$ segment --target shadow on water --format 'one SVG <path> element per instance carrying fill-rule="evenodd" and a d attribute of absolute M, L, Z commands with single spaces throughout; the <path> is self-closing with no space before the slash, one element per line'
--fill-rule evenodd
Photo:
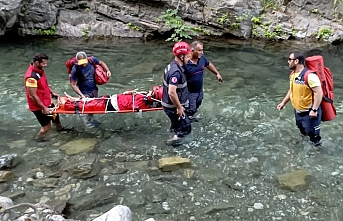
<path fill-rule="evenodd" d="M 170 220 L 189 220 L 194 217 L 198 220 L 277 220 L 281 218 L 287 220 L 334 220 L 339 214 L 334 208 L 342 206 L 341 194 L 343 190 L 342 179 L 342 114 L 343 78 L 341 74 L 342 50 L 340 46 L 325 46 L 303 42 L 265 43 L 254 41 L 224 40 L 216 41 L 204 40 L 205 55 L 217 67 L 225 81 L 219 84 L 212 73 L 206 71 L 204 84 L 205 98 L 198 114 L 200 121 L 193 124 L 192 133 L 181 147 L 173 148 L 167 145 L 169 121 L 163 112 L 145 113 L 140 117 L 136 114 L 111 114 L 96 116 L 102 123 L 98 129 L 87 129 L 76 115 L 61 115 L 63 125 L 75 127 L 75 132 L 61 134 L 51 131 L 47 142 L 39 143 L 32 140 L 39 127 L 33 115 L 27 109 L 23 85 L 23 76 L 34 54 L 42 51 L 50 57 L 46 72 L 52 88 L 59 93 L 73 94 L 64 62 L 80 51 L 96 56 L 108 64 L 114 76 L 109 83 L 100 87 L 100 94 L 115 94 L 130 89 L 149 90 L 154 85 L 161 85 L 164 67 L 172 60 L 171 50 L 173 43 L 161 41 L 142 42 L 136 39 L 35 39 L 7 39 L 0 42 L 1 61 L 0 92 L 1 154 L 16 153 L 23 158 L 22 164 L 12 170 L 16 176 L 9 182 L 12 192 L 23 191 L 25 196 L 16 198 L 15 202 L 47 202 L 53 204 L 68 202 L 69 217 L 89 220 L 90 214 L 98 214 L 120 203 L 131 207 L 137 221 L 148 217 Z M 322 124 L 322 135 L 324 139 L 324 149 L 315 157 L 308 157 L 308 140 L 300 137 L 295 127 L 292 108 L 289 104 L 282 112 L 277 111 L 276 106 L 287 92 L 289 71 L 286 58 L 293 50 L 302 50 L 310 54 L 323 54 L 326 66 L 333 71 L 335 82 L 335 102 L 339 114 L 336 120 Z M 311 173 L 315 179 L 305 191 L 291 192 L 280 189 L 276 183 L 276 175 L 302 168 Z M 164 174 L 154 166 L 159 158 L 174 155 L 191 158 L 194 174 L 189 177 L 184 169 Z M 84 163 L 93 160 L 99 169 L 91 178 L 76 178 L 69 166 Z M 67 155 L 62 146 L 78 139 L 84 145 L 96 140 L 95 148 L 76 155 Z M 46 180 L 28 181 L 36 171 L 43 171 Z M 259 210 L 251 209 L 254 203 L 262 203 L 265 209 Z M 100 193 L 112 190 L 116 197 L 109 198 Z M 53 177 L 58 180 L 49 188 L 45 182 Z M 236 190 L 224 183 L 228 181 L 240 187 Z M 125 167 L 128 171 L 119 174 L 118 169 Z M 287 196 L 281 201 L 279 195 Z"/>

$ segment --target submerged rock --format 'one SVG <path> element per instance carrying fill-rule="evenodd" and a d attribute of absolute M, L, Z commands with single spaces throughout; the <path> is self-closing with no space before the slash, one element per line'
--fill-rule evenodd
<path fill-rule="evenodd" d="M 218 205 L 208 206 L 208 207 L 204 209 L 203 213 L 206 214 L 210 214 L 218 212 L 222 210 L 234 209 L 235 207 L 234 205 L 227 203 L 221 203 Z"/>
<path fill-rule="evenodd" d="M 85 139 L 80 139 L 71 141 L 61 146 L 60 149 L 64 150 L 65 151 L 67 155 L 73 155 L 81 153 L 86 152 L 93 150 L 98 140 L 89 138 L 83 138 Z"/>
<path fill-rule="evenodd" d="M 70 200 L 67 204 L 66 210 L 71 211 L 77 211 L 88 210 L 94 208 L 98 206 L 114 203 L 116 202 L 117 198 L 117 192 L 120 192 L 116 186 L 110 186 L 108 187 L 102 187 L 93 192 L 89 194 L 84 194 L 76 198 L 70 199 Z"/>
<path fill-rule="evenodd" d="M 70 162 L 69 164 L 65 165 L 62 166 L 62 170 L 65 171 L 67 171 L 75 178 L 83 179 L 92 177 L 97 175 L 100 171 L 100 166 L 98 162 L 94 159 L 88 158 L 86 159 L 81 160 L 83 161 L 75 162 Z"/>
<path fill-rule="evenodd" d="M 2 182 L 6 182 L 12 179 L 14 176 L 13 172 L 9 171 L 0 171 L 0 183 Z"/>
<path fill-rule="evenodd" d="M 162 158 L 158 160 L 158 167 L 164 171 L 172 171 L 176 170 L 180 168 L 186 168 L 190 167 L 191 161 L 191 160 L 187 158 L 183 158 L 179 156 L 174 156 L 176 157 L 170 157 Z"/>
<path fill-rule="evenodd" d="M 292 191 L 299 191 L 307 188 L 311 180 L 312 176 L 305 170 L 298 170 L 289 173 L 283 174 L 278 176 L 278 181 L 281 187 L 281 188 L 286 189 Z"/>

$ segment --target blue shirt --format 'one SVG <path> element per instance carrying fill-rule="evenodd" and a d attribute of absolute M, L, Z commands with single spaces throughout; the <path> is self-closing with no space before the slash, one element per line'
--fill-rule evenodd
<path fill-rule="evenodd" d="M 187 78 L 188 91 L 192 93 L 196 93 L 201 91 L 203 87 L 204 69 L 209 66 L 210 62 L 206 59 L 205 55 L 203 54 L 196 64 L 195 64 L 190 61 L 185 65 L 183 67 L 185 70 L 186 80 Z"/>
<path fill-rule="evenodd" d="M 95 77 L 95 71 L 94 67 L 90 61 L 89 61 L 87 65 L 85 67 L 77 65 L 77 64 L 73 66 L 71 74 L 71 78 L 73 82 L 77 82 L 77 85 L 82 93 L 82 94 L 86 94 L 90 93 L 96 89 Z M 95 65 L 98 65 L 100 63 L 99 59 L 95 57 L 90 57 L 92 58 L 88 58 L 88 60 L 92 59 Z"/>

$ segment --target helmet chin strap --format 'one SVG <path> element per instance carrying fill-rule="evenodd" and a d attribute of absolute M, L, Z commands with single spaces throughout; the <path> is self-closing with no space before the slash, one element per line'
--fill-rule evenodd
<path fill-rule="evenodd" d="M 180 55 L 179 55 L 177 56 L 182 63 L 185 64 L 185 59 L 184 61 L 185 55 L 184 55 L 182 59 Z"/>

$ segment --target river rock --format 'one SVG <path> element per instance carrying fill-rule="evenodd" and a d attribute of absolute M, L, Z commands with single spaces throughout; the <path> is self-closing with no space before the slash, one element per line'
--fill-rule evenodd
<path fill-rule="evenodd" d="M 13 206 L 13 201 L 9 198 L 1 196 L 0 197 L 0 211 L 2 207 L 3 208 L 8 208 L 12 206 Z M 10 215 L 9 214 L 8 212 L 4 213 L 0 213 L 0 220 L 2 221 L 6 221 L 8 220 Z"/>
<path fill-rule="evenodd" d="M 13 206 L 13 202 L 10 198 L 6 197 L 0 196 L 0 207 L 3 208 L 7 208 Z"/>
<path fill-rule="evenodd" d="M 70 162 L 67 164 L 62 166 L 62 170 L 64 171 L 68 171 L 73 177 L 83 179 L 92 177 L 96 175 L 100 172 L 100 166 L 98 162 L 94 159 L 88 158 L 84 158 L 86 159 L 81 160 L 78 162 Z"/>
<path fill-rule="evenodd" d="M 16 166 L 20 163 L 20 160 L 18 156 L 16 155 L 18 154 L 8 154 L 0 156 L 0 169 L 8 168 L 12 168 Z"/>
<path fill-rule="evenodd" d="M 162 158 L 158 160 L 158 167 L 163 171 L 174 171 L 180 168 L 189 168 L 191 164 L 191 160 L 187 158 L 183 158 L 179 156 L 174 156 L 176 157 L 168 157 Z"/>
<path fill-rule="evenodd" d="M 227 203 L 219 203 L 221 204 L 209 206 L 204 209 L 203 212 L 205 214 L 210 214 L 218 212 L 222 210 L 234 209 L 235 207 L 234 205 Z"/>
<path fill-rule="evenodd" d="M 60 149 L 64 150 L 65 151 L 67 155 L 73 155 L 85 152 L 89 152 L 89 151 L 93 150 L 97 142 L 97 140 L 96 139 L 86 138 L 82 138 L 84 139 L 79 139 L 71 141 L 61 146 Z"/>
<path fill-rule="evenodd" d="M 16 200 L 20 198 L 25 196 L 27 194 L 23 191 L 17 190 L 12 190 L 12 192 L 4 192 L 2 195 L 11 199 L 15 201 Z"/>
<path fill-rule="evenodd" d="M 5 183 L 0 183 L 0 194 L 8 190 L 9 188 L 9 184 Z"/>
<path fill-rule="evenodd" d="M 143 192 L 145 194 L 145 198 L 150 202 L 156 203 L 165 201 L 168 197 L 168 193 L 167 192 L 161 184 L 153 183 L 146 183 Z"/>
<path fill-rule="evenodd" d="M 139 193 L 132 194 L 128 192 L 129 193 L 123 193 L 123 197 L 124 199 L 123 203 L 129 207 L 130 208 L 135 209 L 143 207 L 146 205 L 146 200 L 144 196 L 137 194 Z"/>
<path fill-rule="evenodd" d="M 41 188 L 55 188 L 57 185 L 59 181 L 59 178 L 49 178 L 45 179 L 29 179 L 27 182 L 31 184 L 36 187 Z"/>
<path fill-rule="evenodd" d="M 107 187 L 101 187 L 89 194 L 83 194 L 79 197 L 70 199 L 66 207 L 66 210 L 71 211 L 75 211 L 88 210 L 98 206 L 103 205 L 110 204 L 116 202 L 117 198 L 117 192 L 121 191 L 119 187 L 119 191 L 117 186 L 109 186 Z"/>
<path fill-rule="evenodd" d="M 185 169 L 184 172 L 184 176 L 189 179 L 193 177 L 195 171 L 191 169 Z"/>
<path fill-rule="evenodd" d="M 208 181 L 214 181 L 222 179 L 225 176 L 221 170 L 215 169 L 211 169 L 203 168 L 205 169 L 201 169 L 196 172 L 198 178 Z"/>
<path fill-rule="evenodd" d="M 307 188 L 311 180 L 312 176 L 313 175 L 309 174 L 306 170 L 298 170 L 289 173 L 283 174 L 278 176 L 278 181 L 281 187 L 281 188 L 286 189 L 292 191 L 299 191 Z"/>
<path fill-rule="evenodd" d="M 12 179 L 14 176 L 13 172 L 9 171 L 0 171 L 0 183 L 2 182 L 6 182 Z"/>
<path fill-rule="evenodd" d="M 121 205 L 117 205 L 107 212 L 93 220 L 94 221 L 132 221 L 132 213 L 129 207 Z"/>

